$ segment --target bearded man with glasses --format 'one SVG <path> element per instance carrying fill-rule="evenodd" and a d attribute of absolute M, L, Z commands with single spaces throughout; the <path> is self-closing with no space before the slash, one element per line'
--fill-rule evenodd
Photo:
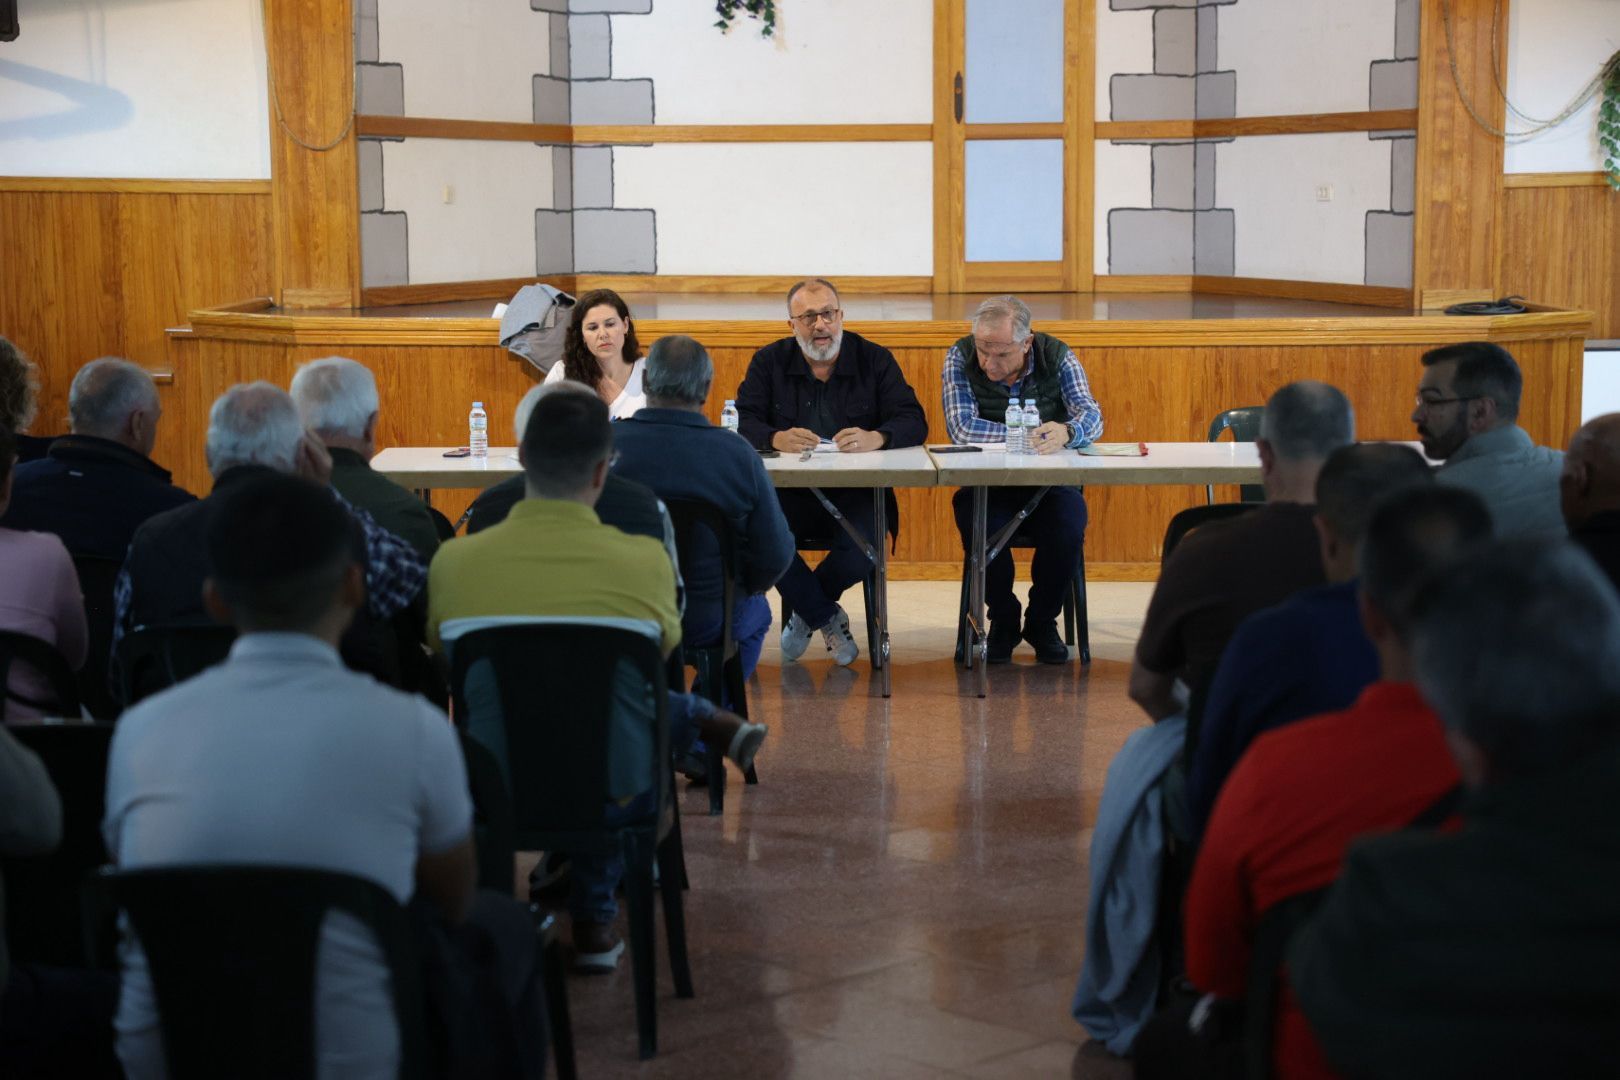
<path fill-rule="evenodd" d="M 1498 537 L 1563 538 L 1567 532 L 1560 508 L 1560 476 L 1564 457 L 1560 451 L 1535 445 L 1529 434 L 1516 424 L 1524 378 L 1517 363 L 1506 349 L 1489 342 L 1469 342 L 1433 349 L 1422 356 L 1423 371 L 1411 417 L 1427 457 L 1445 462 L 1436 472 L 1438 481 L 1470 489 L 1483 499 L 1491 511 Z"/>
<path fill-rule="evenodd" d="M 928 436 L 925 413 L 890 351 L 843 328 L 840 297 L 832 282 L 817 277 L 797 282 L 787 293 L 790 335 L 758 350 L 736 395 L 740 433 L 758 450 L 797 454 L 819 450 L 856 453 L 921 445 Z M 796 660 L 804 653 L 814 632 L 819 628 L 836 664 L 848 666 L 859 654 L 839 599 L 846 589 L 864 579 L 871 563 L 813 492 L 806 490 L 777 490 L 777 497 L 799 548 L 808 540 L 831 543 L 827 555 L 813 572 L 798 553 L 776 587 L 793 614 L 782 631 L 783 659 Z M 827 489 L 823 494 L 862 536 L 874 539 L 875 507 L 866 489 Z M 888 518 L 891 531 L 898 534 L 898 509 L 889 493 Z"/>

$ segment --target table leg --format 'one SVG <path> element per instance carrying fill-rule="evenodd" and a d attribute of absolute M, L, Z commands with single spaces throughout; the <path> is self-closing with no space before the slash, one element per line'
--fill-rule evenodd
<path fill-rule="evenodd" d="M 882 675 L 881 682 L 882 696 L 888 699 L 891 695 L 892 683 L 890 639 L 888 625 L 887 590 L 887 508 L 886 489 L 876 487 L 873 491 L 875 502 L 875 514 L 876 550 L 873 564 L 875 581 L 874 594 L 875 619 L 878 629 L 877 649 L 880 655 L 872 659 L 875 666 L 880 664 Z"/>
<path fill-rule="evenodd" d="M 966 660 L 970 669 L 977 668 L 976 677 L 977 696 L 983 699 L 987 694 L 987 633 L 985 609 L 986 534 L 987 530 L 988 489 L 982 486 L 973 487 L 973 532 L 970 562 L 968 626 L 966 636 Z"/>

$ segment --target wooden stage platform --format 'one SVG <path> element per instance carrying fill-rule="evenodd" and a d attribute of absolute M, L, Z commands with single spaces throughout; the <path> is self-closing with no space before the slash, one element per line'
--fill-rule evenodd
<path fill-rule="evenodd" d="M 1541 309 L 1517 316 L 1459 317 L 1346 304 L 1260 297 L 1146 293 L 1028 295 L 1036 328 L 1064 339 L 1077 351 L 1104 414 L 1104 441 L 1184 441 L 1205 438 L 1210 418 L 1227 407 L 1262 403 L 1275 388 L 1293 379 L 1318 378 L 1343 388 L 1354 404 L 1361 438 L 1411 439 L 1410 413 L 1423 351 L 1442 344 L 1479 339 L 1500 342 L 1517 356 L 1526 376 L 1521 423 L 1539 442 L 1562 447 L 1579 421 L 1583 342 L 1591 322 L 1590 313 Z M 176 481 L 197 492 L 210 487 L 201 453 L 209 404 L 232 383 L 261 378 L 286 386 L 299 363 L 328 354 L 351 356 L 376 371 L 381 395 L 379 446 L 461 444 L 471 400 L 483 400 L 491 416 L 491 443 L 512 444 L 511 411 L 538 376 L 527 363 L 499 346 L 493 299 L 378 308 L 281 310 L 259 299 L 191 313 L 189 327 L 170 331 L 174 384 L 157 457 L 175 469 Z M 625 293 L 643 348 L 667 333 L 691 334 L 709 347 L 717 368 L 711 415 L 736 388 L 755 349 L 789 333 L 781 296 Z M 980 295 L 845 295 L 845 327 L 892 349 L 928 414 L 931 440 L 945 440 L 939 388 L 944 350 L 964 333 Z M 1156 572 L 1164 525 L 1176 510 L 1203 500 L 1202 488 L 1093 490 L 1087 544 L 1088 573 L 1095 579 L 1148 579 Z M 901 491 L 900 539 L 892 565 L 893 577 L 955 578 L 960 573 L 961 547 L 950 509 L 950 490 Z M 472 493 L 442 492 L 434 501 L 454 519 Z"/>

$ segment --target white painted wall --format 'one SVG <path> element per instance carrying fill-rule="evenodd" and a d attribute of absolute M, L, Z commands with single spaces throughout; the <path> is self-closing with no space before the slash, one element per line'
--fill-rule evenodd
<path fill-rule="evenodd" d="M 413 283 L 461 281 L 524 276 L 535 273 L 535 210 L 552 206 L 552 150 L 528 143 L 415 139 L 384 143 L 384 210 L 408 213 L 409 280 Z M 444 185 L 452 187 L 452 202 L 443 202 Z"/>
<path fill-rule="evenodd" d="M 801 274 L 924 275 L 932 273 L 932 147 L 923 143 L 815 144 L 665 144 L 615 149 L 615 206 L 657 211 L 658 271 L 663 274 Z"/>
<path fill-rule="evenodd" d="M 753 20 L 739 19 L 727 35 L 716 30 L 713 3 L 659 0 L 649 14 L 614 16 L 611 21 L 613 78 L 654 78 L 656 122 L 675 124 L 850 123 L 926 123 L 932 120 L 932 3 L 928 0 L 816 0 L 778 5 L 775 38 L 762 39 Z"/>
<path fill-rule="evenodd" d="M 378 61 L 403 64 L 405 112 L 406 116 L 523 122 L 533 121 L 532 77 L 550 73 L 549 14 L 531 9 L 527 2 L 481 0 L 467 4 L 447 4 L 440 0 L 378 0 Z"/>
<path fill-rule="evenodd" d="M 1235 276 L 1358 283 L 1364 280 L 1365 212 L 1390 206 L 1390 152 L 1388 140 L 1371 140 L 1363 133 L 1244 137 L 1217 147 L 1216 206 L 1235 210 Z M 1320 183 L 1334 187 L 1331 202 L 1319 202 L 1315 190 Z"/>
<path fill-rule="evenodd" d="M 1369 108 L 1369 64 L 1394 57 L 1395 0 L 1243 0 L 1218 8 L 1218 69 L 1236 71 L 1238 117 L 1327 112 L 1361 111 Z"/>
<path fill-rule="evenodd" d="M 1620 48 L 1620 0 L 1533 0 L 1509 5 L 1507 86 L 1509 101 L 1531 117 L 1551 119 L 1569 103 L 1612 53 Z M 1523 142 L 1505 147 L 1505 172 L 1594 172 L 1602 168 L 1602 154 L 1595 132 L 1596 99 L 1558 127 Z M 1533 125 L 1511 118 L 1507 129 L 1520 131 Z"/>
<path fill-rule="evenodd" d="M 269 177 L 268 95 L 259 0 L 168 0 L 135 4 L 124 0 L 20 0 L 18 40 L 0 45 L 0 175 L 212 179 L 260 179 Z"/>
<path fill-rule="evenodd" d="M 1147 208 L 1151 206 L 1151 147 L 1146 145 L 1116 144 L 1098 141 L 1095 145 L 1094 273 L 1109 274 L 1108 227 L 1108 211 L 1114 208 Z"/>
<path fill-rule="evenodd" d="M 1595 417 L 1620 410 L 1620 349 L 1587 349 L 1584 354 L 1581 420 L 1583 424 Z"/>
<path fill-rule="evenodd" d="M 1153 66 L 1152 10 L 1113 11 L 1104 0 L 1095 7 L 1095 67 L 1096 75 L 1095 108 L 1097 120 L 1108 120 L 1110 116 L 1110 80 L 1113 75 L 1151 73 Z"/>

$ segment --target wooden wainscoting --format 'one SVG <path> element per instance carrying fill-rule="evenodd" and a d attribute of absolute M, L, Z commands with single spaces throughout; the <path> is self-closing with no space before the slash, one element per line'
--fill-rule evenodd
<path fill-rule="evenodd" d="M 252 185 L 247 192 L 218 193 L 218 187 L 197 188 L 198 182 L 136 181 L 128 191 L 29 178 L 28 186 L 11 179 L 0 183 L 0 331 L 16 342 L 41 368 L 41 401 L 34 433 L 55 433 L 66 429 L 68 387 L 76 370 L 88 360 L 107 354 L 122 355 L 154 370 L 171 369 L 165 330 L 185 324 L 190 310 L 268 294 L 271 288 L 270 195 L 264 181 L 228 182 Z M 155 457 L 166 464 L 191 453 L 194 434 L 171 386 L 159 388 L 166 408 Z"/>
<path fill-rule="evenodd" d="M 1592 338 L 1620 339 L 1620 194 L 1601 183 L 1528 184 L 1524 177 L 1586 180 L 1603 174 L 1586 174 L 1525 174 L 1508 184 L 1502 195 L 1502 235 L 1499 276 L 1501 294 L 1520 294 L 1536 304 L 1588 310 L 1594 313 Z"/>

